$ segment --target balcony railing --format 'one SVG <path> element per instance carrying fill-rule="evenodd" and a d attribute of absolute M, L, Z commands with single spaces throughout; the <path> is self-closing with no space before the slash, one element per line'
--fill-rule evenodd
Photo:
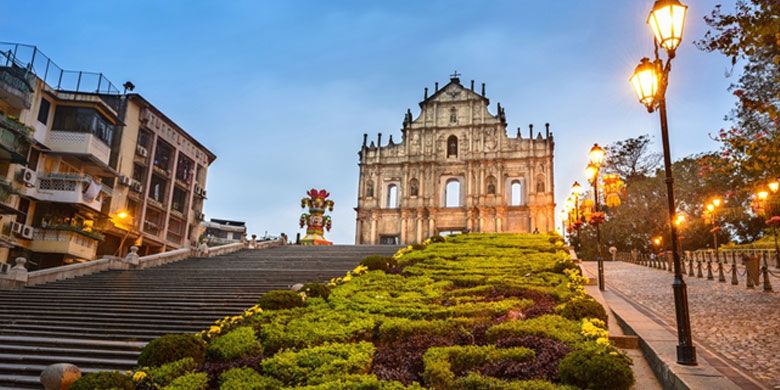
<path fill-rule="evenodd" d="M 8 102 L 13 106 L 19 109 L 29 109 L 31 105 L 32 86 L 34 82 L 34 75 L 23 68 L 19 68 L 8 59 L 9 53 L 0 53 L 0 98 Z"/>
<path fill-rule="evenodd" d="M 102 197 L 101 193 L 106 191 L 105 187 L 88 176 L 53 173 L 49 174 L 44 174 L 38 178 L 37 186 L 27 191 L 27 195 L 39 200 L 63 203 L 81 204 L 97 211 L 101 211 L 102 201 Z"/>
<path fill-rule="evenodd" d="M 56 131 L 50 131 L 48 137 L 47 144 L 53 151 L 60 152 L 94 156 L 98 160 L 108 165 L 110 154 L 110 147 L 93 134 L 84 132 Z"/>
<path fill-rule="evenodd" d="M 35 228 L 33 238 L 30 248 L 32 252 L 65 254 L 83 259 L 91 260 L 95 258 L 98 245 L 98 240 L 91 238 L 76 231 L 56 229 L 40 228 Z"/>

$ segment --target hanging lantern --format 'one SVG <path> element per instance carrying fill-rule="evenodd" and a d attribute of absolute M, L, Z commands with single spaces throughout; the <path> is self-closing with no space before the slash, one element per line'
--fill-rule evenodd
<path fill-rule="evenodd" d="M 620 206 L 621 202 L 620 196 L 616 193 L 609 193 L 610 194 L 607 194 L 605 199 L 605 203 L 609 208 Z"/>
<path fill-rule="evenodd" d="M 594 209 L 594 201 L 591 199 L 586 199 L 581 202 L 581 214 L 583 218 L 583 220 L 588 221 L 589 221 Z"/>

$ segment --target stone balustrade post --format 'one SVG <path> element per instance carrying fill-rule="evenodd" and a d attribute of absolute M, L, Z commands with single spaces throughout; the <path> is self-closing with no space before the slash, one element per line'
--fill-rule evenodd
<path fill-rule="evenodd" d="M 130 248 L 130 252 L 128 253 L 124 259 L 124 262 L 131 266 L 131 268 L 133 268 L 137 267 L 140 263 L 140 257 L 137 252 L 138 252 L 139 248 L 136 246 L 131 246 Z"/>

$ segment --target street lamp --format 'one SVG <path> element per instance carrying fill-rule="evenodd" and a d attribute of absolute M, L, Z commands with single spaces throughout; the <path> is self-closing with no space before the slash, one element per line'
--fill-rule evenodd
<path fill-rule="evenodd" d="M 603 259 L 600 230 L 599 226 L 602 221 L 600 214 L 598 185 L 600 168 L 607 152 L 596 143 L 590 150 L 588 155 L 589 163 L 585 171 L 587 179 L 593 187 L 594 201 L 593 217 L 591 219 L 591 223 L 596 227 L 597 243 L 598 284 L 598 286 L 601 291 L 605 290 L 604 278 Z"/>
<path fill-rule="evenodd" d="M 573 203 L 575 214 L 575 220 L 574 227 L 577 233 L 576 235 L 577 241 L 576 250 L 579 251 L 581 242 L 580 229 L 581 225 L 580 216 L 580 210 L 579 199 L 582 193 L 582 187 L 576 180 L 571 187 L 571 195 L 573 199 Z"/>
<path fill-rule="evenodd" d="M 780 218 L 777 214 L 780 214 L 774 207 L 768 207 L 767 201 L 769 198 L 770 192 L 775 195 L 780 189 L 780 182 L 774 180 L 768 184 L 769 191 L 764 190 L 758 191 L 757 196 L 760 202 L 764 203 L 761 208 L 765 211 L 767 218 L 768 216 L 767 222 L 772 228 L 775 249 L 774 254 L 776 265 L 780 267 L 780 246 L 778 243 L 778 236 L 777 227 L 780 222 L 776 219 Z"/>
<path fill-rule="evenodd" d="M 717 235 L 720 230 L 719 222 L 717 216 L 717 212 L 722 203 L 722 201 L 719 197 L 715 197 L 705 206 L 706 210 L 706 214 L 710 222 L 714 227 L 710 230 L 713 234 L 713 241 L 715 252 L 716 261 L 720 262 L 719 253 L 719 246 L 718 239 Z"/>
<path fill-rule="evenodd" d="M 665 97 L 672 60 L 681 41 L 687 7 L 677 0 L 656 0 L 647 21 L 655 35 L 655 59 L 652 63 L 647 57 L 641 60 L 630 80 L 641 103 L 647 108 L 648 112 L 659 110 L 664 158 L 665 178 L 667 190 L 668 213 L 671 235 L 671 247 L 674 266 L 674 277 L 673 286 L 678 335 L 677 362 L 684 365 L 696 365 L 696 352 L 692 340 L 687 293 L 687 287 L 682 277 L 677 228 L 674 223 L 676 211 L 669 140 L 666 101 Z M 659 57 L 659 46 L 666 50 L 667 58 L 665 63 Z"/>

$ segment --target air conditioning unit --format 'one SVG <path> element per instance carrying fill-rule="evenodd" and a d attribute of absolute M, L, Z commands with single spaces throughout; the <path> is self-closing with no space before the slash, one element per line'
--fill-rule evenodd
<path fill-rule="evenodd" d="M 132 183 L 131 188 L 134 191 L 140 193 L 142 192 L 143 188 L 141 183 L 137 181 L 136 181 Z"/>
<path fill-rule="evenodd" d="M 144 158 L 148 157 L 148 150 L 144 147 L 140 145 L 137 145 L 136 151 L 137 152 L 135 153 Z"/>
<path fill-rule="evenodd" d="M 119 179 L 119 183 L 123 185 L 130 186 L 133 181 L 133 179 L 127 176 L 120 176 Z"/>
<path fill-rule="evenodd" d="M 204 213 L 201 212 L 197 212 L 196 211 L 195 216 L 196 221 L 202 221 L 206 218 L 205 217 Z"/>
<path fill-rule="evenodd" d="M 195 194 L 197 195 L 201 195 L 202 191 L 202 189 L 199 184 L 195 184 L 194 189 Z"/>
<path fill-rule="evenodd" d="M 21 236 L 24 238 L 28 239 L 32 239 L 33 237 L 34 230 L 32 226 L 28 225 L 24 225 L 22 229 Z"/>
<path fill-rule="evenodd" d="M 23 227 L 24 225 L 18 222 L 14 222 L 16 221 L 12 222 L 11 229 L 13 233 L 20 234 L 22 233 Z"/>
<path fill-rule="evenodd" d="M 34 187 L 36 183 L 37 176 L 35 171 L 31 169 L 27 168 L 22 168 L 19 172 L 18 179 L 28 187 Z"/>

